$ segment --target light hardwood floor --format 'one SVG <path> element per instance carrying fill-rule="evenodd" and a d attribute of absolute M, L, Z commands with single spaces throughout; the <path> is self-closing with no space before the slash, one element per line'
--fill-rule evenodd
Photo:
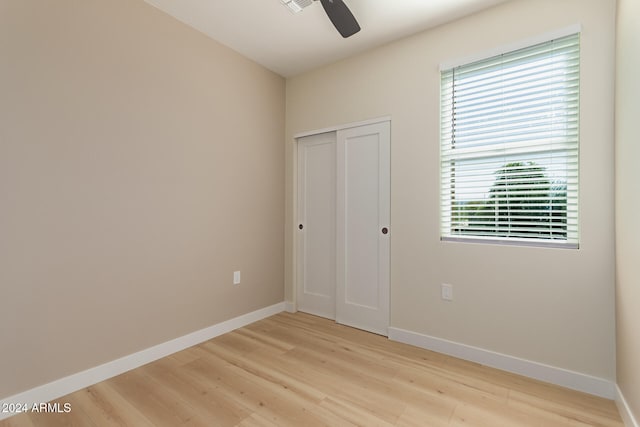
<path fill-rule="evenodd" d="M 0 422 L 0 427 L 17 426 L 292 426 L 298 427 L 319 426 L 542 426 L 624 426 L 613 402 L 388 340 L 383 337 L 336 324 L 324 319 L 300 313 L 281 313 L 59 399 L 59 404 L 70 403 L 73 410 L 67 414 L 21 414 Z"/>

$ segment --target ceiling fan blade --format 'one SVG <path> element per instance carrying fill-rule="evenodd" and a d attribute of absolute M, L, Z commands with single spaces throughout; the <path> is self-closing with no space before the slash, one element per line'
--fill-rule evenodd
<path fill-rule="evenodd" d="M 331 21 L 343 38 L 347 38 L 356 33 L 361 29 L 353 14 L 342 0 L 321 0 L 321 3 Z"/>

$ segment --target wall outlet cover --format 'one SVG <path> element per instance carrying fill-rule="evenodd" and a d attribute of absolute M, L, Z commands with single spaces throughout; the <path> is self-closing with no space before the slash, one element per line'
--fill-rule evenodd
<path fill-rule="evenodd" d="M 452 285 L 448 284 L 442 284 L 441 287 L 441 296 L 443 300 L 448 301 L 452 301 L 453 299 L 453 289 Z"/>

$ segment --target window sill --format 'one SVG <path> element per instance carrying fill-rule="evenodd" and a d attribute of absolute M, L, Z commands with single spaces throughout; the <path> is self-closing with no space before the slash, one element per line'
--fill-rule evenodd
<path fill-rule="evenodd" d="M 477 244 L 486 244 L 510 246 L 538 247 L 543 248 L 570 249 L 579 249 L 579 243 L 569 243 L 565 241 L 557 241 L 533 239 L 529 239 L 507 238 L 503 239 L 475 236 L 463 237 L 443 236 L 439 239 L 443 242 L 468 243 Z"/>

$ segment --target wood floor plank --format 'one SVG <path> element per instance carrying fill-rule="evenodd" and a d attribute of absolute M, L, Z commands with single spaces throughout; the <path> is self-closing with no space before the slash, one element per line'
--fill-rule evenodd
<path fill-rule="evenodd" d="M 133 425 L 144 427 L 150 427 L 154 425 L 120 394 L 113 389 L 108 383 L 104 382 L 87 388 L 71 395 L 64 399 L 70 402 L 74 411 L 79 407 L 83 410 L 96 426 L 115 427 L 121 427 Z"/>
<path fill-rule="evenodd" d="M 423 391 L 432 395 L 440 396 L 458 402 L 477 402 L 494 401 L 499 403 L 506 404 L 509 390 L 503 387 L 487 382 L 481 382 L 472 378 L 468 378 L 461 374 L 440 369 L 428 369 L 407 367 L 398 373 L 394 380 L 400 383 L 414 388 L 416 392 Z"/>
<path fill-rule="evenodd" d="M 457 427 L 483 427 L 487 426 L 504 427 L 546 427 L 550 425 L 560 427 L 566 424 L 559 423 L 545 424 L 544 420 L 526 413 L 511 409 L 491 401 L 486 401 L 483 405 L 462 403 L 458 405 L 454 411 L 449 425 Z"/>
<path fill-rule="evenodd" d="M 143 370 L 138 369 L 118 376 L 108 381 L 110 385 L 127 400 L 142 411 L 145 415 L 155 426 L 180 426 L 192 421 L 194 414 L 191 408 L 178 398 L 173 390 L 160 387 L 148 377 L 144 375 Z M 206 426 L 204 422 L 199 425 Z"/>
<path fill-rule="evenodd" d="M 428 404 L 412 405 L 408 405 L 405 411 L 398 420 L 397 426 L 402 427 L 422 427 L 426 426 L 435 427 L 444 427 L 449 426 L 450 421 L 457 404 L 453 402 L 448 402 L 438 405 Z"/>
<path fill-rule="evenodd" d="M 619 425 L 613 416 L 614 414 L 599 405 L 591 406 L 588 402 L 592 399 L 588 399 L 581 404 L 568 404 L 566 403 L 512 390 L 509 397 L 509 406 L 518 409 L 523 412 L 534 414 L 554 420 L 560 420 L 571 425 L 580 425 L 615 426 Z"/>
<path fill-rule="evenodd" d="M 245 419 L 240 423 L 239 422 L 238 427 L 279 427 L 278 425 L 270 421 L 261 415 L 257 413 L 253 413 L 252 415 Z"/>
<path fill-rule="evenodd" d="M 367 409 L 382 420 L 393 423 L 405 409 L 406 404 L 399 399 L 389 383 L 381 380 L 376 376 L 374 371 L 366 372 L 324 357 L 315 355 L 308 350 L 300 351 L 296 350 L 287 353 L 283 359 L 291 361 L 289 365 L 303 367 L 295 372 L 303 380 L 318 387 L 328 395 L 354 406 Z"/>
<path fill-rule="evenodd" d="M 214 382 L 234 400 L 247 409 L 260 414 L 266 419 L 273 421 L 275 419 L 282 423 L 297 425 L 304 421 L 303 425 L 327 425 L 309 410 L 316 402 L 298 394 L 288 388 L 257 375 L 224 361 L 212 357 L 208 359 L 202 359 L 189 365 L 209 380 Z M 208 373 L 212 371 L 216 373 L 212 376 Z"/>
<path fill-rule="evenodd" d="M 31 419 L 29 413 L 20 413 L 15 415 L 10 418 L 0 421 L 0 426 L 3 427 L 36 427 L 36 426 Z"/>
<path fill-rule="evenodd" d="M 281 313 L 182 351 L 57 400 L 59 404 L 70 403 L 73 409 L 69 414 L 24 413 L 0 422 L 0 427 L 115 426 L 218 426 L 265 427 L 364 426 L 443 427 L 447 426 L 518 427 L 583 427 L 587 426 L 624 427 L 613 402 L 459 359 L 414 347 L 314 316 L 301 313 Z"/>
<path fill-rule="evenodd" d="M 194 381 L 178 366 L 173 363 L 167 363 L 166 358 L 156 362 L 143 367 L 142 371 L 164 389 L 170 390 L 178 395 L 180 400 L 186 401 L 194 414 L 198 414 L 198 418 L 204 422 L 222 427 L 227 426 L 234 426 L 251 414 L 237 405 L 232 405 L 225 399 L 221 399 L 216 394 L 212 396 L 207 388 Z"/>
<path fill-rule="evenodd" d="M 59 404 L 60 412 L 56 408 L 51 412 L 44 411 L 42 412 L 31 412 L 29 416 L 35 426 L 43 425 L 45 424 L 52 427 L 98 427 L 94 422 L 90 420 L 82 408 L 77 408 L 68 412 L 64 409 L 62 409 L 65 404 L 70 403 L 65 399 L 63 402 L 63 398 L 48 403 Z"/>
<path fill-rule="evenodd" d="M 321 404 L 322 407 L 332 412 L 341 419 L 345 421 L 357 426 L 367 426 L 386 427 L 393 426 L 396 424 L 387 421 L 371 411 L 361 406 L 342 399 L 326 398 Z"/>

